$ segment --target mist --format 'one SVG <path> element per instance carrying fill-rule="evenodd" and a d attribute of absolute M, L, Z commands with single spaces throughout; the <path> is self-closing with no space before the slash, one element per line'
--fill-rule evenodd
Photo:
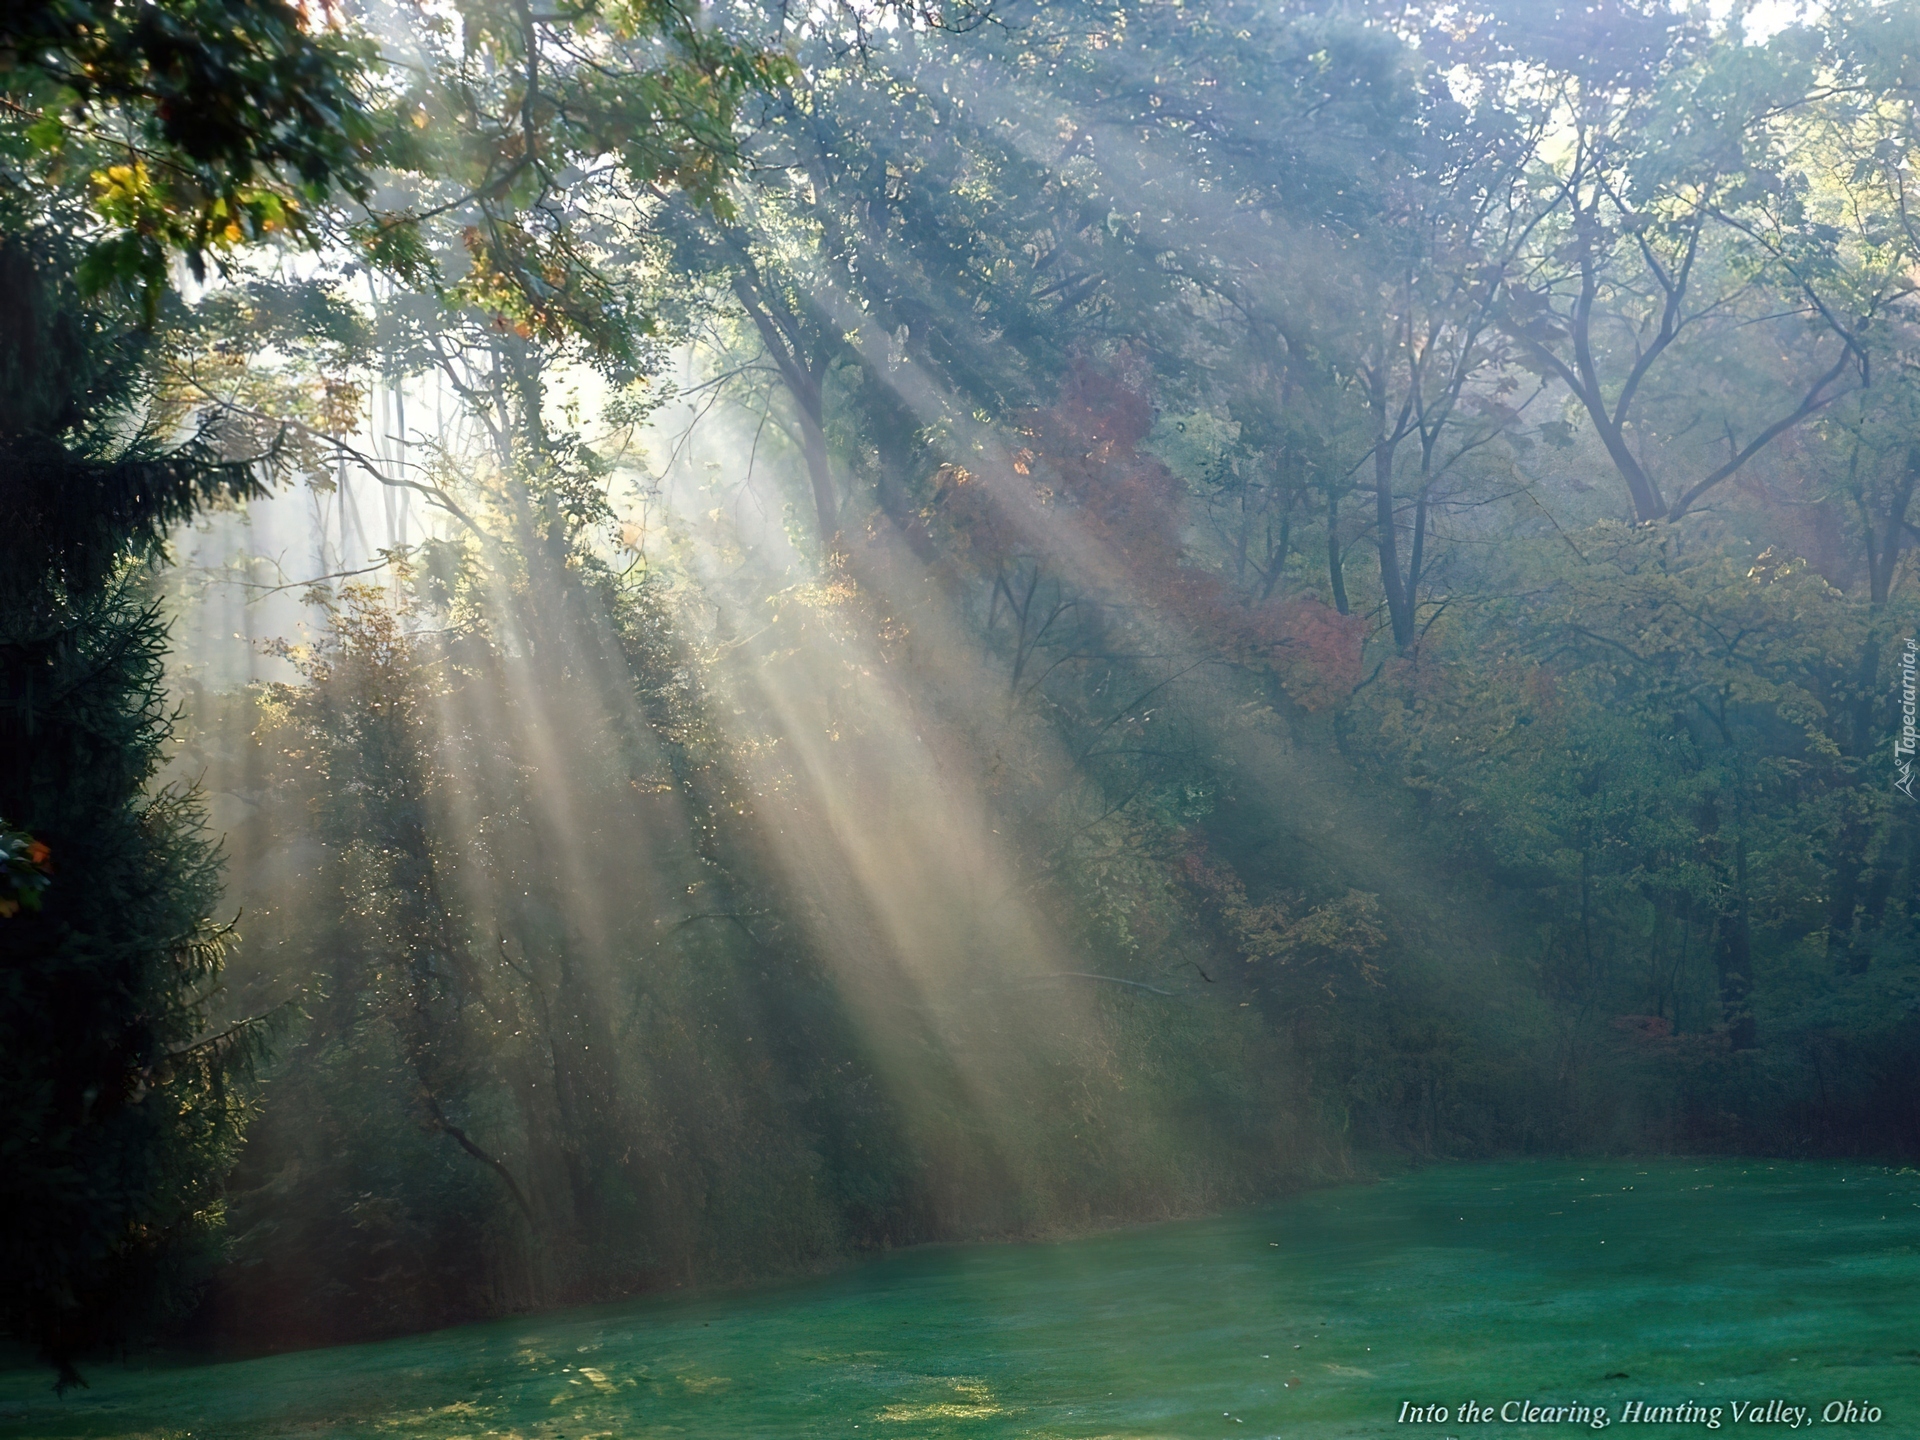
<path fill-rule="evenodd" d="M 1196 1433 L 1221 1424 L 1382 1424 L 1385 1392 L 1460 1413 L 1463 1363 L 1441 1313 L 1481 1314 L 1511 1382 L 1617 1414 L 1657 1338 L 1606 1319 L 1624 1281 L 1587 1252 L 1724 1275 L 1730 1224 L 1773 1259 L 1724 1282 L 1773 1314 L 1796 1246 L 1845 1230 L 1837 1261 L 1896 1285 L 1889 1234 L 1852 1215 L 1858 1175 L 1909 1211 L 1902 1177 L 1920 1145 L 1920 826 L 1912 806 L 1917 231 L 1911 5 L 258 6 L 228 38 L 171 0 L 154 7 L 217 83 L 174 93 L 184 73 L 109 0 L 94 26 L 0 21 L 20 177 L 0 213 L 1 483 L 18 522 L 0 592 L 1 737 L 19 762 L 0 788 L 7 1101 L 30 1162 L 5 1200 L 23 1298 L 6 1312 L 22 1372 L 49 1366 L 62 1389 L 148 1356 L 163 1378 L 112 1403 L 197 1423 L 167 1377 L 284 1354 L 290 1410 L 223 1379 L 234 1435 L 475 1416 L 488 1434 L 535 1434 L 534 1389 L 567 1386 L 542 1425 L 866 1423 L 893 1433 Z M 1529 1325 L 1479 1288 L 1468 1249 L 1517 1294 L 1582 1296 L 1557 1343 L 1608 1357 L 1591 1375 L 1535 1369 Z M 1835 1292 L 1808 1339 L 1714 1339 L 1716 1375 L 1796 1365 L 1822 1324 L 1878 1355 L 1884 1315 Z M 408 1366 L 422 1389 L 390 1404 L 331 1400 L 315 1364 Z M 809 1400 L 734 1380 L 752 1367 L 838 1366 Z"/>

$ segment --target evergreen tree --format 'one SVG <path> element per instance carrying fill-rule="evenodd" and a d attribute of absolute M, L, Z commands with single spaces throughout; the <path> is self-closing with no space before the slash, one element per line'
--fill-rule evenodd
<path fill-rule="evenodd" d="M 254 492 L 259 467 L 223 456 L 214 433 L 167 448 L 137 420 L 148 343 L 134 316 L 82 301 L 73 284 L 74 247 L 43 230 L 18 227 L 0 243 L 0 492 L 10 522 L 0 540 L 0 801 L 0 823 L 23 840 L 0 937 L 0 1115 L 0 1255 L 10 1280 L 0 1312 L 8 1332 L 35 1345 L 71 1384 L 77 1355 L 119 1340 L 166 1301 L 183 1242 L 205 1233 L 217 1215 L 217 1186 L 241 1116 L 232 1082 L 253 1032 L 204 1035 L 204 1007 L 218 976 L 225 933 L 209 919 L 219 896 L 218 860 L 189 791 L 149 788 L 171 730 L 162 674 L 168 627 L 144 582 L 165 530 L 201 505 Z"/>
<path fill-rule="evenodd" d="M 219 864 L 191 791 L 151 786 L 171 731 L 163 680 L 168 628 L 146 582 L 167 531 L 206 505 L 256 493 L 266 458 L 230 455 L 217 430 L 202 426 L 183 443 L 151 389 L 175 259 L 204 278 L 206 262 L 278 233 L 316 234 L 315 213 L 331 193 L 360 192 L 373 126 L 358 103 L 366 46 L 281 0 L 28 1 L 0 18 L 0 504 L 8 519 L 0 544 L 0 835 L 8 859 L 0 883 L 0 1252 L 8 1277 L 0 1329 L 37 1349 L 71 1385 L 80 1355 L 123 1342 L 180 1295 L 181 1264 L 219 1219 L 218 1190 L 243 1113 L 232 1083 L 257 1038 L 257 1027 L 204 1033 L 227 935 L 211 918 L 219 898 Z"/>

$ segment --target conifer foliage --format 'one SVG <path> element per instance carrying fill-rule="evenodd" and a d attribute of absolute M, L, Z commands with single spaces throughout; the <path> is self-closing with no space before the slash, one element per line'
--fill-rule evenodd
<path fill-rule="evenodd" d="M 164 450 L 128 428 L 143 346 L 132 327 L 115 328 L 110 311 L 78 305 L 59 242 L 31 233 L 9 238 L 0 252 L 0 298 L 13 322 L 0 327 L 0 488 L 11 516 L 0 575 L 0 819 L 24 840 L 9 913 L 0 919 L 0 1069 L 0 1259 L 10 1278 L 3 1314 L 9 1331 L 34 1343 L 71 1383 L 74 1356 L 113 1341 L 166 1302 L 185 1242 L 208 1231 L 241 1111 L 231 1082 L 253 1039 L 249 1031 L 204 1035 L 202 1008 L 218 975 L 225 934 L 211 919 L 220 891 L 217 858 L 190 792 L 149 788 L 171 730 L 162 679 L 168 629 L 147 584 L 145 564 L 164 527 L 207 499 L 250 492 L 254 470 L 221 457 L 208 440 Z"/>
<path fill-rule="evenodd" d="M 211 1232 L 243 1107 L 233 1085 L 258 1040 L 258 1026 L 206 1034 L 205 1006 L 217 982 L 227 932 L 212 919 L 221 889 L 217 856 L 190 791 L 152 785 L 171 729 L 162 673 L 169 632 L 147 580 L 166 531 L 205 505 L 257 493 L 269 457 L 231 452 L 216 428 L 169 434 L 148 389 L 174 259 L 204 275 L 203 256 L 300 227 L 300 208 L 336 187 L 355 188 L 367 123 L 352 102 L 360 52 L 289 4 L 51 0 L 6 7 L 0 36 L 0 510 L 0 841 L 7 857 L 0 892 L 0 1255 L 7 1277 L 0 1326 L 54 1364 L 62 1387 L 78 1381 L 77 1357 L 123 1342 L 176 1299 L 193 1241 Z"/>

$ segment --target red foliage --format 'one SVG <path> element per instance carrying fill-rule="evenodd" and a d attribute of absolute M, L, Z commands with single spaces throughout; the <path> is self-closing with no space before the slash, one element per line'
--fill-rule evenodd
<path fill-rule="evenodd" d="M 1529 670 L 1526 680 L 1526 694 L 1535 713 L 1543 718 L 1557 718 L 1563 707 L 1562 685 L 1559 675 L 1548 666 L 1542 665 Z"/>
<path fill-rule="evenodd" d="M 1283 635 L 1272 658 L 1288 693 L 1309 711 L 1337 704 L 1350 697 L 1363 678 L 1363 646 L 1368 627 L 1364 617 L 1342 614 L 1311 597 L 1297 597 L 1276 607 Z"/>
<path fill-rule="evenodd" d="M 1222 575 L 1195 562 L 1185 546 L 1186 496 L 1182 480 L 1157 459 L 1137 448 L 1153 428 L 1153 410 L 1146 367 L 1124 349 L 1109 365 L 1076 361 L 1055 404 L 1024 415 L 1018 428 L 1026 444 L 1008 456 L 1008 474 L 981 476 L 954 465 L 941 468 L 928 518 L 939 517 L 974 564 L 989 570 L 1023 555 L 1071 578 L 1075 588 L 1107 603 L 1148 609 L 1160 622 L 1176 624 L 1188 643 L 1212 649 L 1230 663 L 1270 666 L 1295 700 L 1310 710 L 1341 702 L 1359 682 L 1366 623 L 1305 597 L 1258 602 L 1234 589 Z"/>

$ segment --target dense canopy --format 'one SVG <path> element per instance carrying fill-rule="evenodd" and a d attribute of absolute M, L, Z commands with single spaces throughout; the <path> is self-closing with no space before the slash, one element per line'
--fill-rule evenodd
<path fill-rule="evenodd" d="M 371 1336 L 508 1311 L 802 1269 L 877 1247 L 1207 1211 L 1402 1158 L 1667 1150 L 1910 1156 L 1920 1149 L 1920 825 L 1912 790 L 1920 426 L 1920 10 L 1902 0 L 1766 6 L 1019 0 L 944 6 L 216 0 L 45 0 L 0 15 L 0 745 L 0 1162 L 5 1326 L 59 1369 L 155 1333 L 249 1347 Z"/>

